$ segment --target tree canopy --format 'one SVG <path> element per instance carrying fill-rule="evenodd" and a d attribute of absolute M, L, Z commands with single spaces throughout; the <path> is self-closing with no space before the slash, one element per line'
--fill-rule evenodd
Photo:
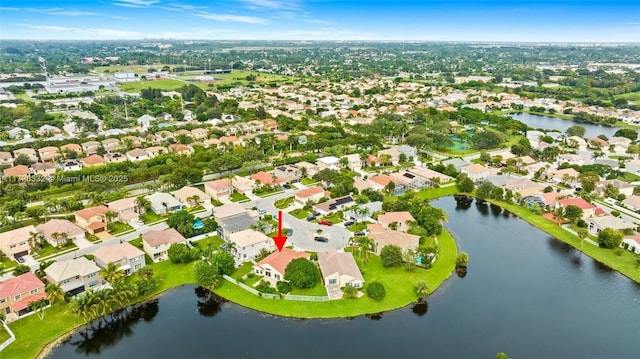
<path fill-rule="evenodd" d="M 320 273 L 316 265 L 312 262 L 305 258 L 298 258 L 291 261 L 286 267 L 285 272 L 284 279 L 290 282 L 294 286 L 300 288 L 313 288 L 320 280 Z"/>

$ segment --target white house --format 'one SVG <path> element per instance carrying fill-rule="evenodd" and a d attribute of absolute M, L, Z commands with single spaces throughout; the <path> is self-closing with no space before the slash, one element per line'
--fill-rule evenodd
<path fill-rule="evenodd" d="M 154 213 L 159 214 L 164 214 L 170 211 L 175 211 L 183 208 L 183 204 L 170 194 L 162 192 L 156 192 L 152 194 L 145 197 L 150 203 L 152 209 Z"/>
<path fill-rule="evenodd" d="M 261 250 L 273 251 L 276 249 L 275 244 L 272 238 L 268 237 L 264 234 L 253 229 L 246 229 L 241 231 L 229 234 L 229 242 L 235 244 L 234 257 L 237 266 L 243 262 L 252 260 L 256 258 L 260 255 Z"/>
<path fill-rule="evenodd" d="M 327 169 L 338 170 L 340 169 L 339 164 L 340 159 L 334 156 L 330 156 L 326 157 L 318 158 L 316 161 L 318 168 L 318 170 Z"/>
<path fill-rule="evenodd" d="M 364 284 L 364 279 L 361 272 L 358 267 L 351 252 L 338 253 L 334 247 L 328 251 L 318 253 L 318 262 L 327 292 L 332 299 L 336 299 L 341 298 L 342 294 L 340 288 L 347 286 L 351 286 L 357 288 L 362 288 Z"/>

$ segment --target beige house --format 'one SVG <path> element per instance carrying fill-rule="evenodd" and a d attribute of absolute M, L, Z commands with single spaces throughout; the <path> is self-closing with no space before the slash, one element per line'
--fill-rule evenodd
<path fill-rule="evenodd" d="M 10 278 L 0 283 L 0 313 L 4 314 L 5 318 L 9 321 L 20 317 L 31 312 L 28 305 L 32 302 L 35 302 L 41 299 L 46 299 L 45 287 L 44 283 L 31 272 L 28 272 L 18 276 Z"/>
<path fill-rule="evenodd" d="M 68 239 L 74 241 L 80 239 L 85 239 L 85 231 L 70 221 L 65 219 L 51 219 L 45 223 L 37 226 L 36 229 L 40 234 L 42 234 L 46 241 L 54 247 L 64 245 Z M 66 234 L 66 238 L 62 234 Z"/>
<path fill-rule="evenodd" d="M 400 152 L 396 149 L 390 148 L 392 149 L 387 149 L 378 151 L 377 157 L 381 158 L 382 159 L 384 155 L 389 156 L 391 164 L 396 165 L 399 163 L 400 156 Z"/>
<path fill-rule="evenodd" d="M 106 159 L 103 157 L 97 154 L 92 154 L 94 155 L 91 155 L 81 159 L 83 166 L 87 167 L 103 165 L 107 163 Z"/>
<path fill-rule="evenodd" d="M 10 152 L 8 152 L 0 151 L 0 165 L 3 166 L 12 166 L 13 164 L 13 157 Z"/>
<path fill-rule="evenodd" d="M 243 194 L 252 192 L 256 187 L 256 183 L 252 179 L 238 176 L 236 176 L 232 178 L 231 182 L 233 187 L 236 193 L 237 192 Z"/>
<path fill-rule="evenodd" d="M 127 276 L 134 273 L 145 266 L 145 253 L 139 249 L 127 242 L 123 242 L 118 244 L 100 247 L 93 253 L 95 261 L 99 267 L 104 268 L 111 262 L 118 266 L 118 268 L 124 271 Z"/>
<path fill-rule="evenodd" d="M 117 219 L 124 223 L 131 224 L 135 223 L 139 221 L 140 209 L 138 203 L 137 198 L 133 197 L 129 197 L 107 203 L 109 210 L 117 214 Z"/>
<path fill-rule="evenodd" d="M 82 210 L 75 212 L 75 220 L 77 225 L 82 228 L 93 234 L 101 232 L 106 231 L 107 219 L 107 213 L 111 211 L 105 206 L 96 206 L 94 207 L 86 208 Z"/>
<path fill-rule="evenodd" d="M 135 162 L 145 160 L 151 158 L 148 152 L 142 149 L 138 148 L 137 148 L 130 151 L 126 152 L 126 156 L 129 161 Z"/>
<path fill-rule="evenodd" d="M 100 268 L 93 262 L 84 257 L 77 258 L 64 261 L 56 261 L 45 269 L 46 278 L 49 283 L 59 284 L 64 291 L 74 296 L 88 290 L 98 288 L 101 284 L 102 280 L 99 274 Z"/>
<path fill-rule="evenodd" d="M 37 162 L 38 162 L 38 155 L 36 151 L 34 149 L 30 148 L 20 148 L 22 149 L 17 149 L 13 151 L 14 157 L 16 158 L 21 154 L 27 156 L 32 163 Z"/>
<path fill-rule="evenodd" d="M 235 191 L 231 183 L 231 180 L 225 178 L 217 180 L 206 182 L 204 184 L 205 193 L 209 195 L 212 198 L 216 200 L 221 200 L 228 199 L 230 195 Z"/>
<path fill-rule="evenodd" d="M 389 212 L 378 216 L 378 221 L 385 229 L 389 229 L 390 226 L 396 226 L 398 231 L 406 232 L 409 228 L 408 222 L 415 221 L 414 217 L 410 213 L 406 211 L 400 212 Z M 395 223 L 395 225 L 392 224 Z"/>
<path fill-rule="evenodd" d="M 362 288 L 364 284 L 364 279 L 351 252 L 338 253 L 334 247 L 328 251 L 318 253 L 318 262 L 325 286 L 329 295 L 333 299 L 341 298 L 342 294 L 340 288 L 347 286 L 351 286 L 357 288 Z"/>
<path fill-rule="evenodd" d="M 0 233 L 0 251 L 10 258 L 18 258 L 29 254 L 31 250 L 31 247 L 29 243 L 29 239 L 32 233 L 37 233 L 36 228 L 32 225 L 19 228 L 6 232 Z"/>
<path fill-rule="evenodd" d="M 486 179 L 492 175 L 492 171 L 488 168 L 482 165 L 478 164 L 471 164 L 461 168 L 459 172 L 466 174 L 472 181 L 477 182 Z"/>
<path fill-rule="evenodd" d="M 45 163 L 33 163 L 31 166 L 31 171 L 33 175 L 40 175 L 45 177 L 49 177 L 54 175 L 56 172 L 57 168 L 53 163 L 47 162 Z"/>
<path fill-rule="evenodd" d="M 236 216 L 248 212 L 243 206 L 238 203 L 228 203 L 221 206 L 214 207 L 212 211 L 212 215 L 219 224 L 223 219 Z"/>
<path fill-rule="evenodd" d="M 177 199 L 187 207 L 195 207 L 201 205 L 206 208 L 211 208 L 211 197 L 206 193 L 197 188 L 189 186 L 185 186 L 173 193 L 174 197 Z"/>
<path fill-rule="evenodd" d="M 252 260 L 256 258 L 260 255 L 261 250 L 273 251 L 276 250 L 274 241 L 269 237 L 262 233 L 252 229 L 246 229 L 241 231 L 229 234 L 229 242 L 235 244 L 234 254 L 236 265 L 239 265 L 240 263 Z"/>
<path fill-rule="evenodd" d="M 38 151 L 40 158 L 43 162 L 52 162 L 56 159 L 60 157 L 61 157 L 61 155 L 58 148 L 53 146 L 45 146 L 47 147 L 40 148 Z"/>
<path fill-rule="evenodd" d="M 406 233 L 389 229 L 386 229 L 379 224 L 369 224 L 367 227 L 368 237 L 372 239 L 375 245 L 375 252 L 378 256 L 383 248 L 388 245 L 394 245 L 399 247 L 403 253 L 407 253 L 410 250 L 417 250 L 419 243 L 419 236 Z"/>
<path fill-rule="evenodd" d="M 261 276 L 268 282 L 275 287 L 278 281 L 283 281 L 286 268 L 291 261 L 298 258 L 303 258 L 310 259 L 310 254 L 306 252 L 297 251 L 287 248 L 283 248 L 282 251 L 275 251 L 261 261 L 254 265 L 253 269 L 255 274 Z"/>
<path fill-rule="evenodd" d="M 171 245 L 177 243 L 185 243 L 186 239 L 176 230 L 172 228 L 161 230 L 152 230 L 145 233 L 142 236 L 143 250 L 156 262 L 162 261 L 168 259 L 168 250 Z"/>

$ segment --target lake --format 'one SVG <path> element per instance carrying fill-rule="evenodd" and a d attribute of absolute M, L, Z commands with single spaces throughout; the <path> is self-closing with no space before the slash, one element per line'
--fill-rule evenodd
<path fill-rule="evenodd" d="M 460 278 L 455 274 L 427 299 L 428 304 L 416 305 L 374 316 L 327 320 L 296 320 L 264 314 L 230 303 L 193 286 L 185 286 L 168 291 L 153 301 L 108 324 L 93 323 L 94 329 L 79 331 L 52 352 L 52 358 L 302 358 L 492 358 L 501 350 L 514 358 L 640 358 L 640 285 L 594 261 L 499 208 L 477 203 L 459 204 L 450 196 L 432 202 L 448 212 L 450 221 L 444 225 L 452 232 L 460 249 L 469 253 L 469 267 L 465 278 Z"/>
<path fill-rule="evenodd" d="M 530 127 L 535 129 L 539 128 L 551 130 L 558 130 L 565 134 L 568 128 L 574 125 L 578 125 L 582 126 L 586 129 L 585 136 L 587 138 L 597 137 L 598 135 L 603 134 L 608 137 L 612 137 L 620 128 L 587 123 L 561 119 L 547 116 L 537 115 L 526 113 L 521 113 L 519 114 L 510 114 L 509 116 L 524 123 Z"/>

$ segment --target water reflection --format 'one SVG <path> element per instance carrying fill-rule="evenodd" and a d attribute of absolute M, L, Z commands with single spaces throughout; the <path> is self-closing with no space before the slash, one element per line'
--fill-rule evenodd
<path fill-rule="evenodd" d="M 418 316 L 421 317 L 425 315 L 427 313 L 428 309 L 428 303 L 424 298 L 419 300 L 412 306 L 412 312 Z"/>
<path fill-rule="evenodd" d="M 616 273 L 615 270 L 608 266 L 602 263 L 595 260 L 593 260 L 594 265 L 596 269 L 600 272 L 609 273 Z"/>
<path fill-rule="evenodd" d="M 470 208 L 473 201 L 473 197 L 468 196 L 464 195 L 456 195 L 454 196 L 456 203 L 455 211 L 462 210 L 466 210 Z"/>
<path fill-rule="evenodd" d="M 487 216 L 489 213 L 489 206 L 488 206 L 486 201 L 479 199 L 477 199 L 476 202 L 476 208 L 477 208 L 479 213 L 483 216 Z"/>
<path fill-rule="evenodd" d="M 381 319 L 382 318 L 384 313 L 382 312 L 378 313 L 367 314 L 365 315 L 366 317 L 372 320 L 376 320 L 376 321 Z"/>
<path fill-rule="evenodd" d="M 499 206 L 494 204 L 490 204 L 491 212 L 494 217 L 498 217 L 502 212 L 502 208 Z"/>
<path fill-rule="evenodd" d="M 194 290 L 196 297 L 198 298 L 197 303 L 197 309 L 199 313 L 203 316 L 208 317 L 212 317 L 221 311 L 221 307 L 223 303 L 227 301 L 223 298 L 202 287 L 196 287 Z"/>
<path fill-rule="evenodd" d="M 152 321 L 159 311 L 158 298 L 140 305 L 122 310 L 88 324 L 64 342 L 64 344 L 69 344 L 75 347 L 75 352 L 86 355 L 93 354 L 100 354 L 102 350 L 115 345 L 124 338 L 133 335 L 135 326 L 142 320 L 146 322 Z"/>

